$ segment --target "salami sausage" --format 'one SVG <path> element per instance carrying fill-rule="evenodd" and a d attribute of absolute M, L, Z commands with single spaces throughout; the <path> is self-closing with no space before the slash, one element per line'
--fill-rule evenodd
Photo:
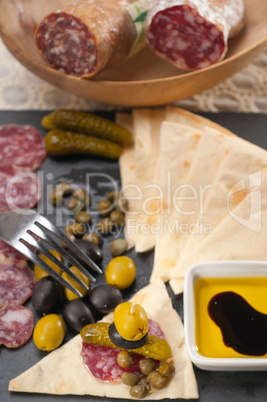
<path fill-rule="evenodd" d="M 152 0 L 151 6 L 148 12 L 147 18 L 146 39 L 149 46 L 156 54 L 172 63 L 177 67 L 188 70 L 195 70 L 207 67 L 221 60 L 227 52 L 227 48 L 228 38 L 237 35 L 243 27 L 244 23 L 244 4 L 243 0 Z"/>
<path fill-rule="evenodd" d="M 27 308 L 23 306 L 17 305 L 10 305 L 0 310 L 0 345 L 3 344 L 9 348 L 17 348 L 25 344 L 30 338 L 32 334 L 34 325 L 33 319 L 33 315 L 32 311 Z"/>
<path fill-rule="evenodd" d="M 0 166 L 5 165 L 11 165 L 14 169 L 35 171 L 40 167 L 41 163 L 47 154 L 45 146 L 44 139 L 39 131 L 35 128 L 31 126 L 24 126 L 12 124 L 8 125 L 0 126 Z"/>
<path fill-rule="evenodd" d="M 81 355 L 84 363 L 91 373 L 93 375 L 103 381 L 107 381 L 116 383 L 121 381 L 121 377 L 124 372 L 129 372 L 134 373 L 141 377 L 144 376 L 143 375 L 139 367 L 139 361 L 145 357 L 134 353 L 132 353 L 135 359 L 135 363 L 128 368 L 123 368 L 118 365 L 117 360 L 117 356 L 121 350 L 107 347 L 103 346 L 93 345 L 83 342 L 82 347 Z M 157 323 L 152 320 L 149 320 L 149 329 L 148 333 L 155 336 L 159 337 L 164 338 L 164 335 L 162 331 L 159 327 Z"/>
<path fill-rule="evenodd" d="M 121 60 L 128 54 L 135 39 L 135 33 L 133 25 L 125 9 L 123 0 L 89 0 L 83 2 L 70 5 L 47 16 L 40 24 L 36 31 L 35 37 L 37 46 L 42 57 L 54 68 L 64 73 L 76 76 L 81 76 L 90 77 L 102 70 L 107 66 L 111 65 Z"/>
<path fill-rule="evenodd" d="M 31 172 L 26 172 L 16 171 L 13 167 L 6 165 L 8 166 L 0 166 L 0 211 L 5 211 L 18 209 L 23 208 L 33 208 L 37 204 L 41 197 L 41 185 L 38 177 L 35 173 Z"/>
<path fill-rule="evenodd" d="M 0 254 L 8 258 L 12 258 L 16 260 L 26 260 L 27 258 L 22 254 L 7 243 L 4 240 L 0 239 Z"/>
<path fill-rule="evenodd" d="M 36 279 L 34 273 L 28 266 L 26 262 L 21 260 L 15 260 L 11 258 L 6 258 L 1 255 L 0 262 L 0 308 L 4 306 L 13 304 L 17 305 L 22 304 L 31 296 L 33 289 L 36 283 Z"/>

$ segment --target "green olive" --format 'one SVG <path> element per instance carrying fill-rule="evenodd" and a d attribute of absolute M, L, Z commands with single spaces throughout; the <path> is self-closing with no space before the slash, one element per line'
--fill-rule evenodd
<path fill-rule="evenodd" d="M 80 236 L 84 233 L 85 229 L 84 225 L 80 223 L 75 222 L 68 225 L 64 228 L 65 232 L 69 233 L 75 236 Z"/>
<path fill-rule="evenodd" d="M 62 277 L 68 282 L 74 286 L 84 297 L 87 292 L 86 289 L 85 289 L 80 285 L 65 272 L 62 272 Z M 89 287 L 90 287 L 90 282 L 89 278 L 80 271 L 77 267 L 73 266 L 69 269 L 80 279 Z M 72 291 L 65 287 L 64 290 L 66 298 L 70 301 L 76 299 L 80 298 L 72 292 Z"/>
<path fill-rule="evenodd" d="M 58 273 L 61 273 L 61 268 L 50 260 L 48 257 L 41 253 L 40 255 L 39 253 L 39 258 L 45 262 L 48 265 L 55 271 Z M 48 276 L 49 274 L 36 264 L 34 266 L 34 271 L 37 281 L 38 281 L 42 278 Z M 53 254 L 59 261 L 63 262 L 63 259 L 59 252 L 55 250 L 50 250 L 51 254 Z"/>
<path fill-rule="evenodd" d="M 116 211 L 112 211 L 110 215 L 110 218 L 115 225 L 120 227 L 121 226 L 124 224 L 124 216 L 121 212 L 114 210 Z"/>
<path fill-rule="evenodd" d="M 99 221 L 97 225 L 97 229 L 100 233 L 105 234 L 110 234 L 113 228 L 113 224 L 110 218 L 103 218 L 103 219 Z"/>
<path fill-rule="evenodd" d="M 83 224 L 86 224 L 90 222 L 91 221 L 91 217 L 89 213 L 85 211 L 81 211 L 77 212 L 74 216 L 74 220 L 75 218 L 76 222 Z"/>
<path fill-rule="evenodd" d="M 146 359 L 142 359 L 139 361 L 139 365 L 140 369 L 143 374 L 147 375 L 154 370 L 155 370 L 155 363 L 153 359 L 148 358 Z"/>
<path fill-rule="evenodd" d="M 132 366 L 135 362 L 135 360 L 132 354 L 126 350 L 122 350 L 117 356 L 117 362 L 120 367 L 127 368 Z"/>
<path fill-rule="evenodd" d="M 147 334 L 148 330 L 148 319 L 145 311 L 141 305 L 130 302 L 125 302 L 120 304 L 115 308 L 114 313 L 114 322 L 116 329 L 122 338 L 129 341 L 137 341 L 143 338 Z"/>
<path fill-rule="evenodd" d="M 55 314 L 48 314 L 41 318 L 37 323 L 34 329 L 33 334 L 33 339 L 35 344 L 38 349 L 45 351 L 51 351 L 55 349 L 60 346 L 63 341 L 65 335 L 66 327 L 63 319 L 59 315 Z"/>
<path fill-rule="evenodd" d="M 124 253 L 127 249 L 128 246 L 128 242 L 124 239 L 115 239 L 111 242 L 110 246 L 110 250 L 112 255 L 115 256 L 119 256 Z"/>
<path fill-rule="evenodd" d="M 122 375 L 122 381 L 125 385 L 132 386 L 136 385 L 137 384 L 141 381 L 141 379 L 137 374 L 129 372 L 124 372 Z"/>
<path fill-rule="evenodd" d="M 172 376 L 175 370 L 175 366 L 168 362 L 162 362 L 159 367 L 158 369 L 159 373 L 163 375 L 164 376 L 169 377 L 167 376 Z"/>
<path fill-rule="evenodd" d="M 118 191 L 113 191 L 115 190 L 111 191 L 110 191 L 107 196 L 107 200 L 111 202 L 112 203 L 114 203 L 119 196 L 120 196 L 120 192 Z"/>
<path fill-rule="evenodd" d="M 112 209 L 112 205 L 110 201 L 106 200 L 101 200 L 98 205 L 98 213 L 104 217 L 107 217 L 110 213 Z"/>
<path fill-rule="evenodd" d="M 84 234 L 82 238 L 85 240 L 89 241 L 95 244 L 100 245 L 100 239 L 98 235 L 94 233 L 88 233 Z"/>
<path fill-rule="evenodd" d="M 124 256 L 120 256 L 112 259 L 109 263 L 106 269 L 105 274 L 106 279 L 107 283 L 120 289 L 126 289 L 134 282 L 136 273 L 136 269 L 133 260 L 128 257 Z"/>
<path fill-rule="evenodd" d="M 138 384 L 131 387 L 129 392 L 131 396 L 138 399 L 142 399 L 146 397 L 148 393 L 148 391 L 147 387 L 143 384 Z"/>

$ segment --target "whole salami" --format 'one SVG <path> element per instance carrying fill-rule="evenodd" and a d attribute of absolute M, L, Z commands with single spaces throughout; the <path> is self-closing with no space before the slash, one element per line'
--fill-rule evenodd
<path fill-rule="evenodd" d="M 23 306 L 17 305 L 10 305 L 0 310 L 0 345 L 3 344 L 9 348 L 17 348 L 25 344 L 30 338 L 32 334 L 34 325 L 33 319 L 33 315 L 32 311 L 27 308 Z"/>
<path fill-rule="evenodd" d="M 90 0 L 67 6 L 49 15 L 43 19 L 36 31 L 35 37 L 36 43 L 42 57 L 54 68 L 64 73 L 76 76 L 90 77 L 107 67 L 121 60 L 128 55 L 135 39 L 135 29 L 124 7 L 129 2 L 121 0 Z"/>
<path fill-rule="evenodd" d="M 0 126 L 0 166 L 9 165 L 15 169 L 35 171 L 40 167 L 41 163 L 47 154 L 44 139 L 41 134 L 36 128 L 26 125 L 24 126 L 12 124 L 7 125 Z"/>
<path fill-rule="evenodd" d="M 188 70 L 195 70 L 207 67 L 221 60 L 225 55 L 227 51 L 228 39 L 238 34 L 243 27 L 244 23 L 244 4 L 243 0 L 152 0 L 151 6 L 148 12 L 147 18 L 146 39 L 149 46 L 156 54 L 172 63 L 177 67 Z"/>

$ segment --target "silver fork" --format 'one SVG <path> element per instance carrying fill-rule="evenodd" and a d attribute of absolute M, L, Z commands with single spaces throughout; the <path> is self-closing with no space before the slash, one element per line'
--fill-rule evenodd
<path fill-rule="evenodd" d="M 47 257 L 86 290 L 90 288 L 67 267 L 52 254 L 49 250 L 56 250 L 63 257 L 76 267 L 94 283 L 95 279 L 80 261 L 82 260 L 97 273 L 103 273 L 101 269 L 96 265 L 94 261 L 90 258 L 68 238 L 64 232 L 53 224 L 46 218 L 32 210 L 25 209 L 16 211 L 0 212 L 0 238 L 16 249 L 40 267 L 52 277 L 61 284 L 66 287 L 78 296 L 82 297 L 81 292 L 54 270 L 33 251 L 32 247 Z M 64 242 L 69 249 L 65 249 L 59 242 Z"/>

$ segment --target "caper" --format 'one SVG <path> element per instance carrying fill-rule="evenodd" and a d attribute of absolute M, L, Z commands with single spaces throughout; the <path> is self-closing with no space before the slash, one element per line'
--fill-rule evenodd
<path fill-rule="evenodd" d="M 106 200 L 101 200 L 98 205 L 98 213 L 103 216 L 106 217 L 109 215 L 112 209 L 112 205 L 110 201 Z"/>
<path fill-rule="evenodd" d="M 122 254 L 126 251 L 128 246 L 128 242 L 124 239 L 116 239 L 111 242 L 110 247 L 111 254 L 114 256 L 118 256 Z"/>
<path fill-rule="evenodd" d="M 70 232 L 66 232 L 66 235 L 69 239 L 70 240 L 74 242 L 75 240 L 76 242 L 76 237 L 71 233 Z M 61 241 L 61 244 L 63 248 L 67 248 L 68 247 L 66 243 L 63 241 Z"/>
<path fill-rule="evenodd" d="M 82 202 L 82 208 L 80 209 L 87 209 L 85 208 L 89 207 L 90 202 L 90 198 L 88 193 L 84 189 L 80 188 L 76 188 L 73 193 L 73 196 L 78 199 Z"/>
<path fill-rule="evenodd" d="M 97 229 L 100 233 L 105 234 L 107 234 L 111 232 L 113 227 L 113 224 L 110 218 L 103 218 L 102 221 L 101 219 L 97 225 Z"/>
<path fill-rule="evenodd" d="M 159 367 L 158 370 L 160 374 L 167 377 L 173 375 L 174 371 L 175 371 L 175 367 L 170 363 L 166 362 L 162 362 Z"/>
<path fill-rule="evenodd" d="M 146 375 L 150 374 L 154 369 L 155 371 L 155 363 L 153 359 L 147 358 L 148 359 L 143 359 L 139 361 L 139 366 L 142 373 Z"/>
<path fill-rule="evenodd" d="M 122 196 L 121 196 L 116 200 L 115 204 L 115 208 L 118 212 L 125 213 L 127 210 L 128 202 L 127 198 L 126 198 Z"/>
<path fill-rule="evenodd" d="M 152 389 L 156 389 L 158 390 L 163 389 L 167 384 L 168 380 L 169 379 L 156 371 L 153 371 L 148 375 L 147 380 L 149 382 Z M 150 379 L 149 377 L 150 375 Z"/>
<path fill-rule="evenodd" d="M 62 191 L 56 188 L 49 194 L 49 200 L 53 206 L 56 206 L 61 204 L 63 199 L 63 195 Z"/>
<path fill-rule="evenodd" d="M 68 233 L 69 233 L 75 236 L 79 236 L 83 234 L 85 229 L 83 224 L 75 222 L 66 226 L 64 230 Z"/>
<path fill-rule="evenodd" d="M 133 386 L 132 386 L 129 391 L 130 395 L 135 398 L 142 399 L 146 397 L 148 393 L 148 391 L 147 387 L 143 384 L 138 384 Z"/>
<path fill-rule="evenodd" d="M 67 182 L 61 182 L 57 184 L 55 188 L 62 192 L 62 195 L 65 196 L 71 194 L 72 191 L 71 184 Z"/>
<path fill-rule="evenodd" d="M 85 211 L 81 211 L 77 212 L 74 216 L 74 220 L 75 218 L 76 222 L 83 224 L 86 224 L 90 222 L 91 221 L 91 217 L 89 213 Z"/>
<path fill-rule="evenodd" d="M 80 200 L 74 197 L 72 197 L 68 199 L 67 204 L 68 209 L 73 210 L 74 210 L 79 207 L 81 207 L 78 209 L 81 209 L 82 204 L 80 203 L 82 202 L 78 201 Z"/>
<path fill-rule="evenodd" d="M 124 215 L 120 212 L 116 210 L 114 211 L 112 211 L 110 215 L 110 218 L 115 225 L 118 226 L 122 226 L 124 223 Z"/>
<path fill-rule="evenodd" d="M 113 191 L 115 190 L 111 191 L 110 191 L 107 196 L 107 200 L 111 202 L 111 203 L 115 202 L 118 197 L 119 197 L 120 193 L 119 191 Z"/>
<path fill-rule="evenodd" d="M 98 235 L 94 233 L 88 233 L 84 234 L 82 238 L 85 240 L 86 240 L 98 245 L 100 244 L 100 239 Z"/>
<path fill-rule="evenodd" d="M 129 372 L 124 372 L 122 375 L 122 381 L 125 385 L 132 386 L 133 386 L 139 383 L 141 380 L 139 376 L 137 374 Z"/>
<path fill-rule="evenodd" d="M 120 367 L 126 368 L 130 367 L 134 364 L 135 360 L 132 354 L 126 350 L 122 350 L 117 356 L 117 362 Z"/>

